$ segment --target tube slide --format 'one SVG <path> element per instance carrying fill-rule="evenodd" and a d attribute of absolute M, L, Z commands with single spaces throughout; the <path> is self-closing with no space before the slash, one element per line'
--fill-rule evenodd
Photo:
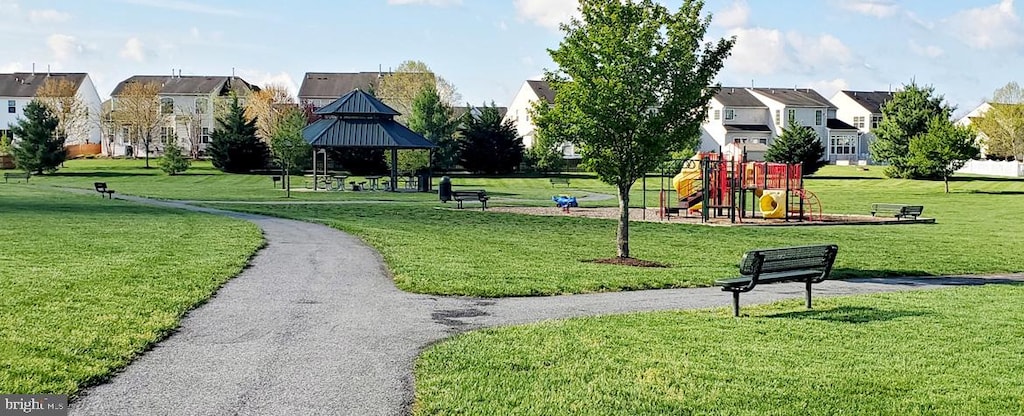
<path fill-rule="evenodd" d="M 785 218 L 786 203 L 785 198 L 785 191 L 780 191 L 769 190 L 762 193 L 764 194 L 760 197 L 759 204 L 764 218 L 769 219 L 780 219 Z"/>

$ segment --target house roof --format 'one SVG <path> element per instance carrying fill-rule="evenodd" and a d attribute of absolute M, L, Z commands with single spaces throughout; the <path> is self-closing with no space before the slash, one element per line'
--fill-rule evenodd
<path fill-rule="evenodd" d="M 305 74 L 298 95 L 300 99 L 333 99 L 348 93 L 354 89 L 373 90 L 379 86 L 380 72 L 336 73 L 328 73 L 310 72 Z"/>
<path fill-rule="evenodd" d="M 859 129 L 856 127 L 840 120 L 829 118 L 826 124 L 828 129 L 833 130 L 851 130 L 855 131 Z"/>
<path fill-rule="evenodd" d="M 834 105 L 814 90 L 810 89 L 798 89 L 792 88 L 788 89 L 772 88 L 753 88 L 753 91 L 766 96 L 787 106 L 802 107 L 834 107 Z"/>
<path fill-rule="evenodd" d="M 401 114 L 385 104 L 378 99 L 369 94 L 356 88 L 333 102 L 316 111 L 315 114 L 320 115 L 333 115 L 342 117 L 351 115 L 358 116 L 377 116 L 390 119 Z"/>
<path fill-rule="evenodd" d="M 45 83 L 47 79 L 64 78 L 73 82 L 78 89 L 87 76 L 87 73 L 10 73 L 8 74 L 0 74 L 0 96 L 7 97 L 34 97 L 41 86 Z"/>
<path fill-rule="evenodd" d="M 360 119 L 326 118 L 317 121 L 303 129 L 303 138 L 314 147 L 342 147 L 375 148 L 421 149 L 427 149 L 436 147 L 433 143 L 394 120 L 385 120 L 364 118 Z"/>
<path fill-rule="evenodd" d="M 554 104 L 555 98 L 555 94 L 547 81 L 539 80 L 528 80 L 527 82 L 530 86 L 539 99 L 540 98 L 546 100 L 550 104 Z"/>
<path fill-rule="evenodd" d="M 721 88 L 714 98 L 726 107 L 747 107 L 766 108 L 766 105 L 755 97 L 746 88 L 722 87 Z"/>
<path fill-rule="evenodd" d="M 124 88 L 131 83 L 156 83 L 161 85 L 160 95 L 190 95 L 207 94 L 224 95 L 232 91 L 239 93 L 246 93 L 253 90 L 259 90 L 259 88 L 238 77 L 222 76 L 181 76 L 163 75 L 159 76 L 143 75 L 137 75 L 120 82 L 110 95 L 115 96 L 120 95 Z"/>
<path fill-rule="evenodd" d="M 880 114 L 882 105 L 892 99 L 893 95 L 891 92 L 881 91 L 847 91 L 845 90 L 841 92 L 846 95 L 868 111 L 874 114 Z"/>
<path fill-rule="evenodd" d="M 747 125 L 727 124 L 724 126 L 727 132 L 750 132 L 769 133 L 773 130 L 769 126 L 765 125 Z"/>

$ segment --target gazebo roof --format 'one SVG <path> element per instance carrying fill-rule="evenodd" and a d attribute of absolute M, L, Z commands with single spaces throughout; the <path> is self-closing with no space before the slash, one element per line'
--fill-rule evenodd
<path fill-rule="evenodd" d="M 314 147 L 345 147 L 370 148 L 425 149 L 437 147 L 421 135 L 392 120 L 386 120 L 366 118 L 355 119 L 333 118 L 326 118 L 317 121 L 303 129 L 303 138 Z"/>
<path fill-rule="evenodd" d="M 371 95 L 358 89 L 355 89 L 332 103 L 316 111 L 315 114 L 326 116 L 330 115 L 343 116 L 353 115 L 362 116 L 379 116 L 390 118 L 401 114 Z"/>

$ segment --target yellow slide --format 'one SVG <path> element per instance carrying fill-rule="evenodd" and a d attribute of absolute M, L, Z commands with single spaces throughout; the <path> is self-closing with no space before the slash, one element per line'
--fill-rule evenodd
<path fill-rule="evenodd" d="M 778 219 L 785 218 L 786 203 L 785 198 L 785 192 L 781 191 L 767 190 L 769 191 L 764 191 L 759 201 L 760 208 L 765 219 Z"/>

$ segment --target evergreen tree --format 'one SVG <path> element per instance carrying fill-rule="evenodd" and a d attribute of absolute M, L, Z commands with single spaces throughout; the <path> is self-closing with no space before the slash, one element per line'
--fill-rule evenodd
<path fill-rule="evenodd" d="M 443 170 L 451 170 L 458 162 L 458 143 L 454 138 L 457 128 L 452 107 L 443 102 L 435 87 L 431 86 L 422 90 L 414 99 L 408 121 L 408 127 L 412 130 L 423 135 L 427 139 L 438 146 L 433 153 L 433 167 Z"/>
<path fill-rule="evenodd" d="M 221 171 L 232 173 L 247 173 L 252 170 L 265 168 L 268 160 L 269 150 L 266 144 L 257 137 L 256 121 L 247 119 L 237 97 L 234 96 L 225 116 L 217 119 L 217 127 L 211 135 L 211 142 L 208 150 L 214 166 Z"/>
<path fill-rule="evenodd" d="M 64 146 L 64 140 L 56 134 L 59 121 L 47 107 L 36 101 L 32 101 L 24 109 L 25 119 L 19 119 L 17 124 L 11 126 L 12 135 L 19 140 L 13 145 L 12 154 L 16 166 L 24 171 L 39 174 L 55 171 L 66 160 L 67 152 Z"/>
<path fill-rule="evenodd" d="M 463 168 L 471 172 L 487 174 L 505 174 L 513 172 L 522 162 L 524 150 L 523 144 L 511 122 L 503 122 L 497 107 L 493 105 L 481 107 L 479 117 L 467 112 L 460 130 L 460 162 Z"/>
<path fill-rule="evenodd" d="M 882 106 L 883 119 L 875 133 L 876 139 L 870 146 L 872 157 L 877 161 L 890 164 L 884 171 L 887 176 L 897 178 L 918 178 L 928 176 L 926 172 L 919 171 L 911 161 L 910 143 L 912 139 L 927 132 L 930 123 L 936 116 L 949 120 L 953 109 L 944 103 L 942 96 L 935 96 L 934 88 L 930 86 L 918 86 L 914 81 L 901 91 L 895 93 L 892 99 Z"/>
<path fill-rule="evenodd" d="M 161 170 L 168 174 L 173 176 L 179 173 L 185 172 L 190 166 L 190 161 L 184 154 L 181 147 L 178 143 L 178 136 L 174 135 L 166 139 L 164 145 L 164 149 L 163 156 L 159 163 Z"/>
<path fill-rule="evenodd" d="M 782 135 L 776 138 L 765 154 L 765 160 L 770 162 L 796 164 L 802 164 L 802 174 L 807 175 L 813 174 L 826 163 L 821 160 L 825 153 L 825 148 L 813 129 L 798 124 L 795 119 L 791 118 L 787 127 L 783 129 Z"/>
<path fill-rule="evenodd" d="M 969 160 L 978 156 L 980 152 L 975 143 L 976 135 L 972 128 L 954 125 L 949 119 L 937 115 L 929 123 L 927 132 L 911 139 L 910 144 L 910 162 L 917 170 L 927 177 L 934 178 L 942 178 L 945 185 L 945 192 L 949 194 L 949 178 Z"/>

